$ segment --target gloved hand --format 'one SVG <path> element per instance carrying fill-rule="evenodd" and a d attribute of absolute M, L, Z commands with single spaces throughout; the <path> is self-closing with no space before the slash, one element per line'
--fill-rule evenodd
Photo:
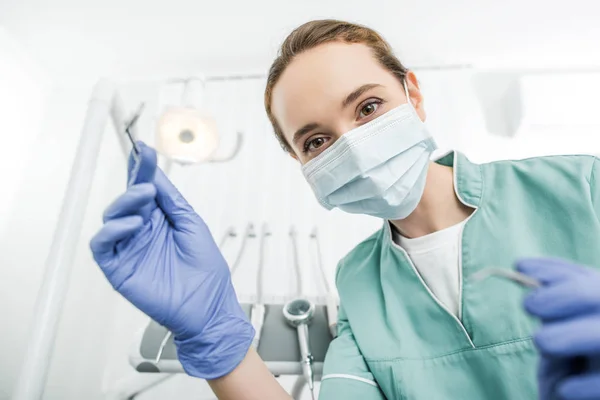
<path fill-rule="evenodd" d="M 214 379 L 228 374 L 243 360 L 252 342 L 254 331 L 238 302 L 231 280 L 229 268 L 206 225 L 158 167 L 154 150 L 140 143 L 141 165 L 133 183 L 104 213 L 104 226 L 91 241 L 93 256 L 113 287 L 140 310 L 173 333 L 179 359 L 188 374 L 199 378 Z M 130 156 L 129 175 L 134 167 Z"/>
<path fill-rule="evenodd" d="M 574 400 L 600 399 L 600 271 L 574 264 L 566 261 L 554 259 L 528 259 L 517 262 L 517 270 L 542 282 L 542 287 L 534 290 L 526 297 L 524 304 L 526 311 L 542 320 L 542 326 L 535 336 L 535 342 L 541 354 L 541 359 L 538 374 L 541 400 L 557 399 Z"/>

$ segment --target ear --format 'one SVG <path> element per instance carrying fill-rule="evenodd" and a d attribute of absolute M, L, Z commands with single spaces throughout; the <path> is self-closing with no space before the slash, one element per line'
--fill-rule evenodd
<path fill-rule="evenodd" d="M 424 99 L 420 89 L 418 80 L 413 71 L 409 71 L 406 76 L 406 83 L 408 86 L 408 90 L 410 99 L 409 100 L 412 104 L 416 111 L 422 121 L 425 121 L 426 117 L 424 106 Z"/>
<path fill-rule="evenodd" d="M 297 155 L 291 150 L 289 150 L 288 153 L 291 157 L 297 161 L 299 161 L 299 159 Z"/>

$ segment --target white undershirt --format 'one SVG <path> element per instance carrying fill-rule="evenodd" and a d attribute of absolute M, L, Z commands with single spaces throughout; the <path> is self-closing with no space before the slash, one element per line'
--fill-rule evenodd
<path fill-rule="evenodd" d="M 418 238 L 410 239 L 403 236 L 392 227 L 393 238 L 394 242 L 406 251 L 428 288 L 445 307 L 458 318 L 460 318 L 459 307 L 460 290 L 459 255 L 460 234 L 465 221 L 456 225 Z"/>

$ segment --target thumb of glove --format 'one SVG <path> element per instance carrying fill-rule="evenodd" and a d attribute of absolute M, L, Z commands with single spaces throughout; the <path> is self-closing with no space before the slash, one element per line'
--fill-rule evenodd
<path fill-rule="evenodd" d="M 176 230 L 180 230 L 186 223 L 190 222 L 197 224 L 199 220 L 204 226 L 203 222 L 193 209 L 168 178 L 161 169 L 157 167 L 157 156 L 155 150 L 141 142 L 138 142 L 140 153 L 137 162 L 132 152 L 129 161 L 129 179 L 133 179 L 133 184 L 153 182 L 157 190 L 156 200 L 156 204 L 163 212 L 171 224 Z M 151 206 L 150 209 L 142 213 L 145 221 L 153 209 Z"/>
<path fill-rule="evenodd" d="M 140 153 L 135 155 L 135 148 L 131 151 L 128 162 L 128 185 L 132 186 L 137 184 L 153 182 L 157 167 L 157 156 L 155 150 L 147 146 L 143 142 L 139 141 L 137 143 Z M 145 223 L 149 219 L 153 210 L 157 207 L 156 203 L 152 203 L 145 206 L 139 211 Z"/>
<path fill-rule="evenodd" d="M 172 183 L 166 176 L 162 170 L 157 169 L 155 174 L 154 181 L 157 191 L 156 200 L 158 205 L 163 211 L 171 224 L 179 231 L 185 224 L 190 222 L 194 224 L 200 222 L 204 225 L 203 221 L 195 212 L 193 208 L 185 199 Z"/>
<path fill-rule="evenodd" d="M 128 165 L 128 182 L 131 182 L 132 184 L 149 183 L 153 181 L 157 167 L 157 156 L 155 150 L 147 146 L 143 142 L 139 141 L 137 143 L 140 150 L 140 154 L 136 156 L 133 149 L 129 156 Z"/>

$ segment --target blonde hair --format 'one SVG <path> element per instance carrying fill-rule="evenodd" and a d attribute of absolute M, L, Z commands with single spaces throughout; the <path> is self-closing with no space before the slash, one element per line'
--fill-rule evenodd
<path fill-rule="evenodd" d="M 313 20 L 298 27 L 286 38 L 280 49 L 276 58 L 270 68 L 267 80 L 264 98 L 265 109 L 278 139 L 284 151 L 292 152 L 291 148 L 284 136 L 271 110 L 272 94 L 274 87 L 287 67 L 294 59 L 296 55 L 325 43 L 340 41 L 346 43 L 359 43 L 367 45 L 372 50 L 374 58 L 403 83 L 408 71 L 393 53 L 392 48 L 382 36 L 372 29 L 358 24 L 336 20 Z"/>

